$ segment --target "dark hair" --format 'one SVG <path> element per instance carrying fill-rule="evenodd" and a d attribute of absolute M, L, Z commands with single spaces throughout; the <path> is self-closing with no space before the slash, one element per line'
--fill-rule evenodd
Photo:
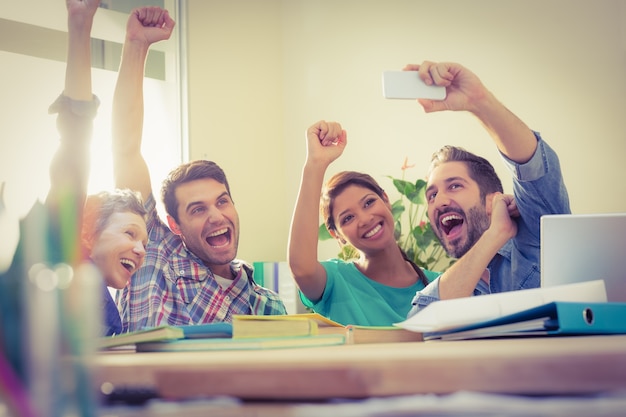
<path fill-rule="evenodd" d="M 86 198 L 83 214 L 82 228 L 81 232 L 84 242 L 89 242 L 96 238 L 106 227 L 110 218 L 114 213 L 127 212 L 135 213 L 145 219 L 147 212 L 144 206 L 139 193 L 128 189 L 117 189 L 113 191 L 103 191 L 96 194 L 90 195 Z"/>
<path fill-rule="evenodd" d="M 334 175 L 327 181 L 322 190 L 320 201 L 320 212 L 327 228 L 330 231 L 336 231 L 336 226 L 333 217 L 333 205 L 335 198 L 345 190 L 349 186 L 354 185 L 366 188 L 374 192 L 381 198 L 386 200 L 384 190 L 377 182 L 374 178 L 367 174 L 353 171 L 343 171 Z M 408 261 L 416 272 L 420 281 L 425 287 L 429 283 L 422 269 L 411 260 L 408 257 L 402 248 L 398 245 L 404 260 Z"/>
<path fill-rule="evenodd" d="M 167 213 L 177 222 L 179 221 L 178 212 L 178 202 L 175 195 L 176 188 L 182 184 L 201 179 L 212 179 L 224 185 L 229 195 L 231 194 L 229 185 L 224 171 L 215 162 L 204 160 L 196 160 L 179 166 L 170 172 L 167 177 L 163 182 L 161 190 L 161 196 Z"/>
<path fill-rule="evenodd" d="M 336 226 L 333 217 L 333 205 L 335 198 L 345 190 L 349 185 L 357 185 L 368 189 L 376 193 L 379 197 L 384 198 L 384 190 L 380 186 L 370 175 L 353 171 L 344 171 L 336 174 L 327 181 L 322 191 L 320 203 L 320 211 L 322 216 L 329 231 L 336 231 Z"/>
<path fill-rule="evenodd" d="M 489 161 L 460 147 L 446 145 L 437 151 L 432 155 L 430 167 L 428 173 L 429 175 L 435 168 L 444 163 L 451 162 L 464 162 L 467 166 L 470 178 L 478 184 L 481 198 L 483 202 L 487 194 L 498 192 L 503 192 L 503 187 L 501 181 L 496 173 L 494 168 Z"/>

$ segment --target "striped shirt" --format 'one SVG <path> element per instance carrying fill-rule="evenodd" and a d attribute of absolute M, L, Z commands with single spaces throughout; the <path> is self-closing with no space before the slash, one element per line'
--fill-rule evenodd
<path fill-rule="evenodd" d="M 118 305 L 122 319 L 124 332 L 162 325 L 183 325 L 216 322 L 230 322 L 235 314 L 275 315 L 286 314 L 286 309 L 278 294 L 255 283 L 251 266 L 238 259 L 231 262 L 231 268 L 235 277 L 230 287 L 224 288 L 218 283 L 210 269 L 194 254 L 187 250 L 180 237 L 172 232 L 159 218 L 154 198 L 151 194 L 145 204 L 148 214 L 147 226 L 149 237 L 144 264 L 133 276 L 129 285 L 118 295 Z"/>

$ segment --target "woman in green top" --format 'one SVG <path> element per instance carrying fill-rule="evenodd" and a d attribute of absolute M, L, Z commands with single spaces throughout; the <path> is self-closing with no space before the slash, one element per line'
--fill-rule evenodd
<path fill-rule="evenodd" d="M 388 196 L 371 176 L 353 171 L 338 173 L 329 180 L 323 190 L 321 204 L 319 199 L 325 173 L 329 165 L 342 154 L 347 142 L 347 135 L 339 123 L 320 121 L 311 126 L 307 131 L 307 157 L 303 169 L 300 189 L 292 220 L 288 252 L 288 262 L 304 304 L 322 315 L 345 325 L 387 326 L 405 319 L 416 291 L 422 288 L 439 274 L 428 271 L 424 271 L 408 259 L 395 240 L 394 231 L 394 221 Z M 336 259 L 319 262 L 317 249 L 318 237 L 318 206 L 321 211 L 330 234 L 342 245 L 349 244 L 359 252 L 359 258 L 351 261 Z"/>

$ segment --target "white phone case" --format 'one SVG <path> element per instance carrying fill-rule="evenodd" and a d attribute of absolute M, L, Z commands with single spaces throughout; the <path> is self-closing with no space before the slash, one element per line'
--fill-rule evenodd
<path fill-rule="evenodd" d="M 418 75 L 418 71 L 383 71 L 383 96 L 388 99 L 415 99 L 420 98 L 438 100 L 444 100 L 446 97 L 446 88 L 441 86 L 432 86 L 426 85 Z"/>

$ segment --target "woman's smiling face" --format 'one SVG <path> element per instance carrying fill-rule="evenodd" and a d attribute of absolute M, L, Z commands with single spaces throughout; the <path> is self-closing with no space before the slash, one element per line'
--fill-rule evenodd
<path fill-rule="evenodd" d="M 110 216 L 105 227 L 93 242 L 90 257 L 102 274 L 107 286 L 118 289 L 124 288 L 130 281 L 131 276 L 142 265 L 146 253 L 147 235 L 146 224 L 142 216 L 132 212 L 117 212 Z"/>
<path fill-rule="evenodd" d="M 333 216 L 338 235 L 357 249 L 366 253 L 371 250 L 383 249 L 390 244 L 396 245 L 394 234 L 394 222 L 392 213 L 388 202 L 376 193 L 368 188 L 356 185 L 348 185 L 335 199 L 333 203 Z"/>

